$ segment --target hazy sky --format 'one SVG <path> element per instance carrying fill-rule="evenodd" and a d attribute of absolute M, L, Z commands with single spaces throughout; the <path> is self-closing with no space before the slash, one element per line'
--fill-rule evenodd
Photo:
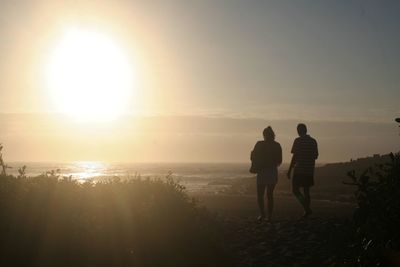
<path fill-rule="evenodd" d="M 4 156 L 6 161 L 54 161 L 97 160 L 135 162 L 249 162 L 250 152 L 253 148 L 256 141 L 261 139 L 261 131 L 268 125 L 272 125 L 278 140 L 282 144 L 284 162 L 290 161 L 290 151 L 294 138 L 297 137 L 296 128 L 297 120 L 270 120 L 243 118 L 234 118 L 195 116 L 174 116 L 130 117 L 122 118 L 111 126 L 100 124 L 83 125 L 58 115 L 20 114 L 2 114 L 0 118 L 0 123 L 5 130 L 0 133 L 1 139 L 5 146 Z M 328 162 L 346 161 L 360 157 L 378 153 L 382 154 L 400 150 L 398 127 L 392 123 L 309 121 L 307 123 L 310 134 L 318 140 L 320 154 L 319 163 Z"/>
<path fill-rule="evenodd" d="M 190 1 L 0 1 L 0 113 L 32 113 L 53 112 L 54 106 L 44 85 L 44 67 L 55 44 L 66 29 L 77 26 L 102 30 L 120 42 L 137 70 L 139 97 L 133 103 L 128 113 L 148 115 L 171 115 L 203 117 L 230 117 L 242 120 L 263 119 L 258 127 L 260 131 L 270 121 L 289 120 L 295 126 L 297 121 L 320 121 L 335 129 L 337 123 L 360 121 L 367 123 L 390 123 L 399 115 L 400 83 L 400 1 L 282 1 L 220 1 L 212 0 Z M 363 129 L 366 140 L 375 140 L 376 151 L 391 148 L 394 138 L 377 138 Z M 330 161 L 352 156 L 350 151 L 327 152 L 324 159 Z M 1 128 L 0 141 L 7 139 L 12 144 L 29 137 L 10 138 L 11 128 Z M 255 135 L 241 135 L 244 141 L 237 146 L 244 146 L 238 153 L 244 153 L 254 141 Z M 342 139 L 326 141 L 326 147 L 342 142 L 354 142 Z M 360 154 L 375 153 L 364 147 L 366 143 L 360 143 Z M 351 139 L 361 135 L 354 123 Z M 238 161 L 247 160 L 247 154 L 230 159 Z M 193 156 L 193 161 L 210 157 L 211 151 L 198 158 Z M 395 137 L 398 130 L 394 127 L 387 134 Z M 290 140 L 296 136 L 293 132 L 282 132 L 283 136 L 290 133 Z M 224 156 L 220 155 L 211 159 L 224 161 Z M 329 133 L 318 132 L 322 140 Z M 227 129 L 224 138 L 230 134 Z"/>

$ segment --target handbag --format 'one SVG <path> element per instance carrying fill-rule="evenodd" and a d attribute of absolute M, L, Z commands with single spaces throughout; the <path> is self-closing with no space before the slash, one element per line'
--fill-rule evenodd
<path fill-rule="evenodd" d="M 258 167 L 257 169 L 256 165 L 254 161 L 252 161 L 251 166 L 249 170 L 249 172 L 254 174 L 258 173 Z"/>

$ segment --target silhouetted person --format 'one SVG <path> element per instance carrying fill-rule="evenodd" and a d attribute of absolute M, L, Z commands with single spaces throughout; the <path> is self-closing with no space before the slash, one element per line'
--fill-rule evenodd
<path fill-rule="evenodd" d="M 307 128 L 305 124 L 300 123 L 297 127 L 297 130 L 299 137 L 295 139 L 292 148 L 291 153 L 293 154 L 292 158 L 287 175 L 290 180 L 291 176 L 292 170 L 294 168 L 292 182 L 292 187 L 293 193 L 302 205 L 304 209 L 304 216 L 305 218 L 312 214 L 312 211 L 310 207 L 310 187 L 314 185 L 314 177 L 315 161 L 318 157 L 318 148 L 316 140 L 307 134 Z M 303 195 L 300 191 L 300 187 L 303 187 L 304 193 Z"/>
<path fill-rule="evenodd" d="M 282 162 L 282 150 L 280 144 L 275 141 L 275 135 L 271 127 L 269 126 L 263 130 L 263 134 L 264 140 L 256 143 L 251 155 L 252 166 L 249 172 L 257 173 L 257 200 L 260 213 L 258 220 L 261 221 L 265 219 L 264 200 L 265 191 L 267 188 L 268 208 L 268 220 L 272 221 L 273 203 L 273 192 L 278 180 L 278 167 Z"/>

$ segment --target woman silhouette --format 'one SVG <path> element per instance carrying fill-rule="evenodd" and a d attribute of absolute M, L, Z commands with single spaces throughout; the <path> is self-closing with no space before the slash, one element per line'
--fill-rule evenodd
<path fill-rule="evenodd" d="M 269 126 L 263 130 L 263 134 L 264 140 L 256 143 L 251 155 L 252 166 L 251 167 L 250 172 L 257 173 L 257 200 L 260 213 L 258 220 L 261 221 L 265 219 L 264 200 L 265 191 L 267 188 L 268 210 L 268 221 L 272 221 L 273 205 L 273 192 L 278 180 L 278 167 L 282 162 L 282 152 L 281 145 L 275 141 L 275 134 L 271 127 Z"/>

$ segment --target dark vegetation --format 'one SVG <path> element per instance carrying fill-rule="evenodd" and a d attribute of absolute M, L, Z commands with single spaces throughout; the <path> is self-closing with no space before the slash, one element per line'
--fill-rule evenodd
<path fill-rule="evenodd" d="M 390 155 L 390 162 L 378 164 L 369 168 L 362 173 L 357 175 L 355 171 L 350 171 L 348 175 L 353 181 L 348 183 L 357 187 L 355 195 L 358 205 L 358 207 L 354 214 L 354 222 L 355 232 L 352 246 L 353 248 L 352 258 L 354 265 L 361 266 L 385 266 L 387 265 L 400 266 L 400 153 Z"/>
<path fill-rule="evenodd" d="M 10 176 L 4 172 L 0 177 L 0 266 L 233 266 L 228 261 L 218 233 L 218 227 L 207 213 L 185 194 L 183 187 L 173 181 L 171 177 L 161 180 L 142 179 L 138 177 L 128 180 L 120 180 L 116 178 L 107 182 L 80 184 L 68 178 L 58 176 L 56 170 L 37 177 L 25 177 L 25 167 L 20 169 L 18 177 Z"/>

